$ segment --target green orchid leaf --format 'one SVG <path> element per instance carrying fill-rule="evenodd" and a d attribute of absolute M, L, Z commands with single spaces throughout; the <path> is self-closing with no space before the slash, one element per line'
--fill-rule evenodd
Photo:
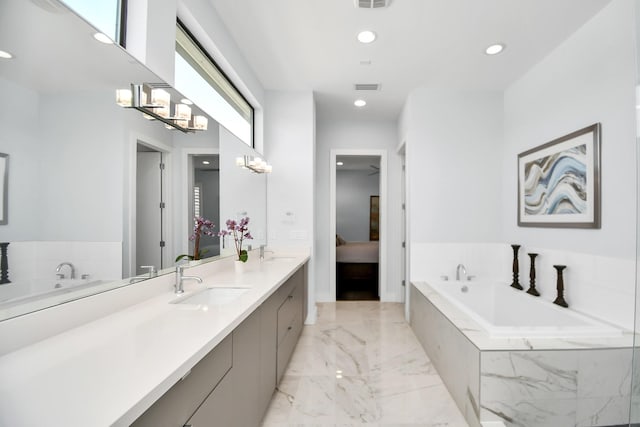
<path fill-rule="evenodd" d="M 243 262 L 247 262 L 248 258 L 248 252 L 245 250 L 241 250 L 239 257 L 239 260 Z"/>

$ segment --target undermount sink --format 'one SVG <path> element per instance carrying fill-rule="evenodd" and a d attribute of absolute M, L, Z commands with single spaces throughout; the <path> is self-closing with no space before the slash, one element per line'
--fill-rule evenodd
<path fill-rule="evenodd" d="M 286 262 L 293 261 L 297 258 L 296 257 L 286 256 L 275 256 L 265 260 L 265 262 Z"/>
<path fill-rule="evenodd" d="M 234 301 L 250 289 L 246 287 L 210 287 L 212 288 L 207 288 L 192 295 L 180 298 L 175 300 L 171 303 L 178 304 L 206 305 L 209 306 L 219 306 L 228 304 Z"/>

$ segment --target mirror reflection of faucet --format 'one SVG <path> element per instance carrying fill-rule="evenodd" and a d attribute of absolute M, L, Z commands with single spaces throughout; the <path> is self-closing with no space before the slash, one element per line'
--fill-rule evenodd
<path fill-rule="evenodd" d="M 68 266 L 70 269 L 70 279 L 75 279 L 75 268 L 72 263 L 68 262 L 62 262 L 56 267 L 57 277 L 60 279 L 64 279 L 66 276 L 61 271 L 64 266 Z"/>
<path fill-rule="evenodd" d="M 465 266 L 462 264 L 458 264 L 456 268 L 456 281 L 460 281 L 461 279 L 461 273 L 465 276 L 467 276 L 467 272 Z"/>
<path fill-rule="evenodd" d="M 140 268 L 147 269 L 148 269 L 148 273 L 142 274 L 144 275 L 139 275 L 131 278 L 129 281 L 130 284 L 136 283 L 144 280 L 152 278 L 157 277 L 158 273 L 156 268 L 153 264 L 148 266 L 140 266 Z"/>

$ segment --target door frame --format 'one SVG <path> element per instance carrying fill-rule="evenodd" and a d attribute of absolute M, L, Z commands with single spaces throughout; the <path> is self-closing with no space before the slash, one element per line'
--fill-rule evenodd
<path fill-rule="evenodd" d="M 137 145 L 142 144 L 162 153 L 165 165 L 164 174 L 163 197 L 166 207 L 163 213 L 162 224 L 165 237 L 165 248 L 164 255 L 168 261 L 173 253 L 173 237 L 168 225 L 173 224 L 172 217 L 172 180 L 171 155 L 172 147 L 161 142 L 154 138 L 147 135 L 131 131 L 129 139 L 128 154 L 129 159 L 128 168 L 128 208 L 125 221 L 128 227 L 124 234 L 123 255 L 123 277 L 132 277 L 136 275 L 136 219 L 137 179 Z"/>
<path fill-rule="evenodd" d="M 191 194 L 190 187 L 191 170 L 189 160 L 189 156 L 194 155 L 220 155 L 220 148 L 196 147 L 188 147 L 181 150 L 181 172 L 180 188 L 184 190 L 181 196 L 179 213 L 178 214 L 178 237 L 176 239 L 176 248 L 180 248 L 177 253 L 189 254 L 189 237 L 192 232 L 193 224 L 189 214 L 190 210 L 190 198 Z M 220 224 L 215 225 L 220 229 Z"/>
<path fill-rule="evenodd" d="M 329 285 L 330 301 L 336 301 L 336 245 L 335 247 L 337 205 L 336 200 L 336 162 L 337 156 L 376 156 L 380 157 L 380 178 L 379 191 L 380 195 L 379 240 L 379 258 L 378 279 L 380 301 L 390 301 L 394 298 L 389 298 L 387 285 L 387 229 L 388 211 L 387 182 L 388 177 L 387 160 L 387 150 L 381 149 L 330 149 L 330 185 L 329 190 L 330 194 L 329 213 Z"/>

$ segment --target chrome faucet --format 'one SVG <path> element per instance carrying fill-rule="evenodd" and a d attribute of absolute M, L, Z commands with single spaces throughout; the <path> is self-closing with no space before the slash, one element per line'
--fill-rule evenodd
<path fill-rule="evenodd" d="M 462 271 L 462 273 L 465 277 L 467 274 L 465 266 L 462 264 L 458 264 L 456 268 L 456 281 L 462 280 L 460 278 L 460 274 Z"/>
<path fill-rule="evenodd" d="M 72 263 L 68 262 L 61 262 L 57 267 L 55 272 L 60 273 L 61 269 L 65 266 L 69 266 L 70 268 L 70 279 L 75 279 L 75 268 Z M 59 278 L 64 278 L 64 274 L 58 275 Z"/>
<path fill-rule="evenodd" d="M 140 268 L 148 269 L 148 273 L 143 275 L 138 275 L 134 277 L 132 277 L 129 281 L 130 284 L 136 283 L 144 280 L 156 277 L 158 275 L 156 267 L 152 265 L 148 266 L 140 266 Z"/>
<path fill-rule="evenodd" d="M 184 273 L 185 266 L 176 266 L 176 281 L 174 286 L 176 295 L 184 293 L 183 282 L 186 280 L 194 280 L 198 282 L 198 283 L 202 283 L 202 278 L 195 276 L 185 276 Z"/>
<path fill-rule="evenodd" d="M 274 252 L 274 251 L 266 249 L 266 245 L 260 245 L 259 249 L 260 249 L 259 255 L 259 259 L 260 261 L 264 261 L 265 259 L 265 255 L 266 253 L 270 253 L 273 254 Z"/>

